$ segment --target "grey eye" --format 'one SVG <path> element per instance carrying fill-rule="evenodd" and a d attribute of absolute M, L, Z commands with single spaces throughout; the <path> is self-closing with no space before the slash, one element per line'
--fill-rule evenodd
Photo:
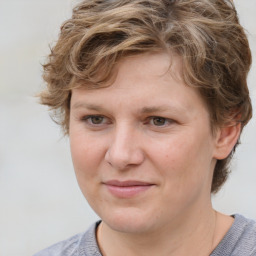
<path fill-rule="evenodd" d="M 103 122 L 104 118 L 105 117 L 99 116 L 92 116 L 91 118 L 90 116 L 91 123 L 94 124 L 101 124 Z"/>
<path fill-rule="evenodd" d="M 166 118 L 158 117 L 154 117 L 153 116 L 152 121 L 155 126 L 162 126 L 166 124 Z"/>

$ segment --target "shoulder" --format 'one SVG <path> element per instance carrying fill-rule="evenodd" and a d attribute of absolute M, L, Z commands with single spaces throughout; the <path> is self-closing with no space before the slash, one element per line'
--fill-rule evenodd
<path fill-rule="evenodd" d="M 244 217 L 240 215 L 235 215 L 235 220 L 237 217 L 237 224 L 234 228 L 233 236 L 238 240 L 234 249 L 234 255 L 245 255 L 256 256 L 256 222 L 253 220 L 247 219 Z M 248 254 L 244 254 L 245 251 Z"/>
<path fill-rule="evenodd" d="M 253 220 L 248 219 L 240 215 L 235 215 L 235 222 L 230 231 L 233 231 L 229 234 L 230 245 L 234 248 L 232 253 L 234 253 L 231 255 L 245 255 L 256 256 L 256 222 Z"/>
<path fill-rule="evenodd" d="M 95 232 L 99 222 L 97 222 L 92 225 L 87 231 L 76 235 L 71 237 L 68 239 L 57 243 L 41 251 L 34 255 L 35 256 L 101 256 L 98 247 L 96 240 Z"/>
<path fill-rule="evenodd" d="M 226 256 L 224 255 L 233 256 L 256 256 L 256 221 L 248 219 L 240 215 L 234 215 L 235 220 L 232 226 L 218 246 L 211 255 L 214 256 Z"/>

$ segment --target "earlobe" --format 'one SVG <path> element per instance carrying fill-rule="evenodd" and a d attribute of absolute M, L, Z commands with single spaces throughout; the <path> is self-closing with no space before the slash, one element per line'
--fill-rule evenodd
<path fill-rule="evenodd" d="M 239 138 L 241 130 L 241 123 L 233 123 L 235 124 L 230 124 L 226 126 L 222 127 L 220 127 L 216 135 L 214 158 L 219 160 L 224 159 L 228 156 L 237 142 Z"/>

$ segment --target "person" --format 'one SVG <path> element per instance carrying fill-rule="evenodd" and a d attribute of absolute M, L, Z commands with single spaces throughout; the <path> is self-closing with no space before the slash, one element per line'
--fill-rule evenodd
<path fill-rule="evenodd" d="M 72 17 L 62 25 L 58 41 L 52 49 L 42 75 L 48 86 L 40 95 L 42 104 L 48 105 L 55 115 L 56 120 L 62 127 L 65 134 L 69 136 L 74 169 L 82 193 L 100 219 L 88 230 L 41 251 L 35 256 L 118 256 L 151 255 L 172 256 L 246 256 L 256 256 L 256 223 L 238 214 L 228 216 L 214 210 L 211 201 L 211 194 L 217 193 L 228 177 L 230 160 L 239 142 L 241 132 L 252 116 L 252 108 L 246 79 L 251 63 L 251 55 L 246 34 L 239 22 L 234 2 L 227 0 L 83 0 L 73 10 Z"/>

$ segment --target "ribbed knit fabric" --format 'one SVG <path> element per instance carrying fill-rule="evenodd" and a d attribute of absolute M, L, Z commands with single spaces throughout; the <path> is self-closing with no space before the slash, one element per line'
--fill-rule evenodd
<path fill-rule="evenodd" d="M 247 219 L 240 215 L 234 215 L 235 219 L 232 226 L 223 239 L 219 244 L 216 249 L 212 252 L 210 256 L 256 256 L 256 222 L 252 220 Z M 100 222 L 97 222 L 90 227 L 86 232 L 76 235 L 64 241 L 58 243 L 34 255 L 35 256 L 102 256 L 98 247 L 96 240 L 95 233 L 97 226 Z"/>
<path fill-rule="evenodd" d="M 256 222 L 252 220 L 247 219 L 240 215 L 234 215 L 235 219 L 233 224 L 227 233 L 219 244 L 210 256 L 256 256 Z"/>

